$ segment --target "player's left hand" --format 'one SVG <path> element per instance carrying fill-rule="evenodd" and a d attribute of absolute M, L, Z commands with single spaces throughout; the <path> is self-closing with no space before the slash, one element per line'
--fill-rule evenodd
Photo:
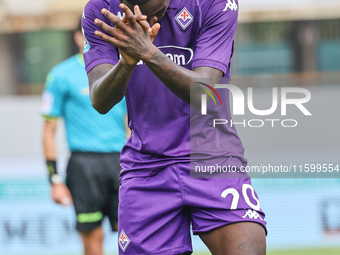
<path fill-rule="evenodd" d="M 102 14 L 106 16 L 116 27 L 112 27 L 97 18 L 94 23 L 101 27 L 107 34 L 105 34 L 99 31 L 95 31 L 96 35 L 101 38 L 105 41 L 117 47 L 120 51 L 124 53 L 130 57 L 137 60 L 142 60 L 148 56 L 153 46 L 152 42 L 155 37 L 160 29 L 160 25 L 157 23 L 150 27 L 146 20 L 146 16 L 142 15 L 138 7 L 138 11 L 135 6 L 135 11 L 136 15 L 133 14 L 129 8 L 125 5 L 121 3 L 120 7 L 125 13 L 125 20 L 121 20 L 115 15 L 106 9 L 102 9 Z"/>
<path fill-rule="evenodd" d="M 156 33 L 152 28 L 151 28 L 149 23 L 145 20 L 146 16 L 143 16 L 143 15 L 138 5 L 135 5 L 134 7 L 135 19 L 146 31 L 148 31 L 150 38 L 151 41 L 153 42 L 154 39 L 157 34 L 160 27 L 160 25 Z M 123 50 L 120 50 L 120 53 L 127 64 L 132 65 L 136 65 L 139 61 L 139 59 L 135 59 L 126 54 Z M 129 21 L 126 15 L 123 16 L 125 17 L 121 20 L 126 24 L 129 25 Z"/>

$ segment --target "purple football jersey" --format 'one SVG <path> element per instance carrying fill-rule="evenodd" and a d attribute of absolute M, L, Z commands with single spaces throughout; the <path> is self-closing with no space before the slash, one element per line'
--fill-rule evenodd
<path fill-rule="evenodd" d="M 190 162 L 190 118 L 190 106 L 175 95 L 154 75 L 144 63 L 140 61 L 133 72 L 127 89 L 126 98 L 129 119 L 129 123 L 132 133 L 121 154 L 122 178 L 137 176 L 148 176 L 153 174 L 154 169 L 159 169 L 174 163 Z M 238 3 L 234 1 L 232 6 L 224 0 L 171 0 L 169 7 L 164 17 L 159 21 L 161 28 L 153 43 L 175 63 L 187 69 L 204 66 L 221 70 L 226 78 L 230 78 L 230 63 L 233 51 L 233 41 L 237 26 L 238 8 Z M 105 63 L 116 64 L 119 60 L 119 52 L 117 48 L 105 42 L 94 34 L 95 30 L 102 30 L 94 24 L 94 19 L 98 18 L 111 25 L 113 24 L 100 12 L 102 8 L 106 8 L 116 15 L 122 18 L 123 13 L 119 6 L 119 0 L 90 0 L 85 8 L 83 18 L 83 27 L 85 39 L 85 49 L 84 56 L 87 72 L 97 65 Z M 207 157 L 233 157 L 239 159 L 240 164 L 247 163 L 243 156 L 244 149 L 240 140 L 237 135 L 235 128 L 226 127 L 222 134 L 217 135 L 215 140 L 206 139 L 203 143 Z M 211 128 L 204 128 L 202 132 L 208 133 L 205 137 L 210 137 Z M 216 147 L 216 143 L 225 145 Z M 230 115 L 229 108 L 227 113 L 222 114 Z M 200 153 L 196 149 L 195 153 Z"/>

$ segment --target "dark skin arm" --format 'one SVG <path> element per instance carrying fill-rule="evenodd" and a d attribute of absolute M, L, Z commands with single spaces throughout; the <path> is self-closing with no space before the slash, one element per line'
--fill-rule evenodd
<path fill-rule="evenodd" d="M 125 62 L 124 59 L 122 59 L 114 66 L 110 64 L 102 64 L 95 67 L 88 73 L 89 84 L 90 88 L 90 96 L 92 105 L 98 112 L 102 114 L 106 114 L 115 105 L 120 102 L 123 98 L 125 94 L 130 77 L 134 69 L 135 65 L 130 65 Z"/>
<path fill-rule="evenodd" d="M 209 78 L 209 83 L 213 84 L 217 84 L 222 77 L 223 73 L 219 70 L 209 67 L 198 67 L 191 70 L 182 67 L 176 64 L 172 61 L 158 49 L 154 47 L 152 57 L 144 59 L 143 60 L 148 67 L 173 93 L 187 103 L 190 104 L 197 109 L 201 107 L 201 94 L 199 93 L 196 94 L 190 93 L 190 81 L 200 79 Z M 200 85 L 195 84 L 195 88 Z M 196 98 L 191 98 L 193 96 Z"/>
<path fill-rule="evenodd" d="M 110 64 L 102 64 L 95 67 L 88 73 L 89 84 L 90 88 L 90 96 L 93 107 L 101 114 L 106 114 L 111 108 L 122 100 L 125 94 L 130 77 L 138 61 L 139 60 L 129 57 L 124 51 L 120 50 L 120 52 L 123 57 L 115 66 Z M 160 27 L 157 25 L 150 28 L 149 24 L 145 21 L 147 17 L 141 13 L 138 7 L 135 8 L 135 15 L 129 16 L 129 20 L 126 15 L 121 22 L 127 28 L 133 25 L 138 21 L 146 31 L 151 41 L 153 41 L 158 32 Z M 110 30 L 117 30 L 117 28 L 110 27 Z M 95 23 L 98 24 L 99 20 L 95 20 Z"/>
<path fill-rule="evenodd" d="M 95 67 L 88 73 L 89 84 L 90 88 L 90 96 L 93 107 L 100 113 L 103 114 L 107 113 L 111 108 L 122 100 L 125 94 L 128 83 L 132 73 L 139 60 L 131 57 L 125 53 L 121 48 L 120 51 L 122 57 L 116 66 L 109 64 L 102 64 Z M 126 15 L 122 21 L 117 17 L 116 17 L 123 26 L 124 24 L 125 31 L 131 31 L 131 27 L 134 27 L 138 21 L 142 29 L 142 30 L 152 43 L 160 28 L 160 24 L 156 24 L 152 27 L 145 21 L 147 17 L 142 14 L 137 5 L 134 10 L 136 15 Z M 116 27 L 111 27 L 107 26 L 107 28 L 110 32 L 119 30 Z M 98 25 L 104 23 L 96 19 L 95 22 Z M 99 35 L 98 30 L 95 35 Z"/>
<path fill-rule="evenodd" d="M 128 20 L 129 24 L 124 23 L 116 16 L 104 8 L 102 12 L 116 27 L 112 27 L 97 19 L 95 20 L 95 24 L 102 28 L 109 36 L 98 31 L 95 32 L 96 35 L 119 49 L 123 57 L 116 66 L 108 65 L 99 65 L 93 69 L 88 74 L 89 78 L 91 97 L 92 103 L 95 109 L 101 113 L 105 113 L 109 110 L 123 98 L 129 80 L 138 60 L 143 60 L 148 67 L 171 91 L 185 102 L 190 104 L 190 80 L 208 78 L 211 84 L 215 84 L 219 82 L 223 74 L 220 70 L 208 67 L 199 67 L 189 70 L 175 64 L 155 46 L 150 38 L 150 34 L 144 26 L 142 27 L 136 20 L 136 16 L 123 3 L 120 6 Z M 200 92 L 191 99 L 191 105 L 196 108 L 199 108 L 201 103 Z M 158 33 L 159 28 L 155 29 L 154 36 Z M 160 25 L 156 23 L 152 28 Z"/>

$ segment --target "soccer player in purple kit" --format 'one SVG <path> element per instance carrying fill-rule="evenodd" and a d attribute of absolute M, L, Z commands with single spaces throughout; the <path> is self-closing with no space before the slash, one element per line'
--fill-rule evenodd
<path fill-rule="evenodd" d="M 129 123 L 132 133 L 121 154 L 121 184 L 119 192 L 119 210 L 118 214 L 120 254 L 192 254 L 190 231 L 190 223 L 194 234 L 198 234 L 213 254 L 243 254 L 262 255 L 266 253 L 266 224 L 259 200 L 251 184 L 250 178 L 190 178 L 191 151 L 190 138 L 195 137 L 195 154 L 207 155 L 207 159 L 218 158 L 240 169 L 247 162 L 243 155 L 244 149 L 234 127 L 225 127 L 223 132 L 208 126 L 196 137 L 190 131 L 190 112 L 200 113 L 201 96 L 197 94 L 190 95 L 190 80 L 207 78 L 211 84 L 218 84 L 222 77 L 230 79 L 230 63 L 233 51 L 233 41 L 237 26 L 238 8 L 238 1 L 231 0 L 90 0 L 85 8 L 83 18 L 83 27 L 85 39 L 85 49 L 84 56 L 90 87 L 90 95 L 93 107 L 99 112 L 104 114 L 125 97 L 128 109 Z M 231 115 L 218 109 L 216 115 Z M 200 153 L 200 148 L 206 149 Z"/>

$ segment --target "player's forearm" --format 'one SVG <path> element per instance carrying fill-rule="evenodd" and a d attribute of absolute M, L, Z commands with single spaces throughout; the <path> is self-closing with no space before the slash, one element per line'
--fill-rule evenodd
<path fill-rule="evenodd" d="M 195 71 L 190 70 L 182 67 L 176 64 L 172 61 L 158 49 L 155 47 L 150 55 L 143 60 L 150 70 L 171 90 L 174 94 L 180 98 L 185 102 L 191 105 L 196 108 L 199 108 L 201 104 L 201 98 L 200 94 L 196 94 L 190 93 L 190 84 L 191 80 L 203 78 L 209 78 Z"/>
<path fill-rule="evenodd" d="M 129 80 L 134 69 L 136 65 L 129 65 L 122 59 L 114 66 L 110 65 L 109 70 L 107 65 L 98 66 L 91 70 L 89 74 L 90 92 L 90 96 L 93 107 L 101 114 L 105 114 L 112 109 L 113 106 L 120 102 L 123 98 L 125 94 Z"/>

